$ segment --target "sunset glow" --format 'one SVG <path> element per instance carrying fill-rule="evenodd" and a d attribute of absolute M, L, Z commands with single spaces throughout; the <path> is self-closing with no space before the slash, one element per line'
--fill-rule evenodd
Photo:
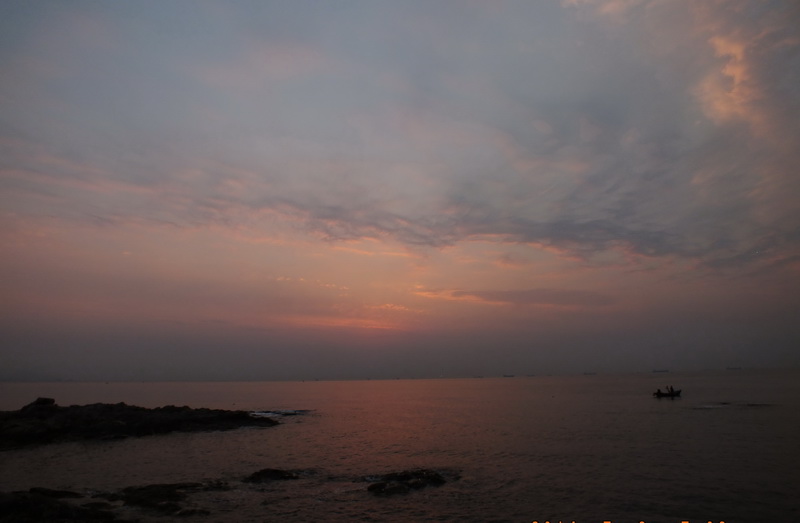
<path fill-rule="evenodd" d="M 437 376 L 797 365 L 800 336 L 800 148 L 798 11 L 792 2 L 591 1 L 525 2 L 108 2 L 33 3 L 13 0 L 0 6 L 0 186 L 3 287 L 0 379 L 280 379 Z"/>

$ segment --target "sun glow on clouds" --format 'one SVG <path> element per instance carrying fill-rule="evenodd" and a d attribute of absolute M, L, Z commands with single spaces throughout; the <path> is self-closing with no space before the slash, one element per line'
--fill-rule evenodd
<path fill-rule="evenodd" d="M 501 345 L 512 362 L 564 370 L 574 361 L 629 369 L 673 365 L 646 348 L 658 334 L 679 332 L 705 366 L 757 364 L 769 339 L 771 362 L 799 361 L 793 350 L 800 335 L 783 311 L 797 309 L 800 214 L 798 67 L 798 12 L 789 1 L 669 2 L 641 0 L 569 0 L 525 4 L 389 3 L 253 5 L 172 3 L 142 8 L 133 4 L 33 6 L 12 2 L 0 6 L 0 187 L 4 331 L 32 353 L 12 352 L 24 376 L 35 376 L 36 359 L 60 350 L 48 327 L 68 319 L 99 331 L 112 324 L 116 330 L 99 347 L 121 366 L 135 356 L 142 325 L 158 325 L 148 343 L 164 348 L 196 328 L 226 346 L 256 347 L 257 361 L 279 353 L 316 376 L 311 346 L 342 352 L 351 342 L 396 351 L 425 347 L 408 365 L 419 372 L 469 352 L 479 375 Z M 736 344 L 729 362 L 714 361 L 726 348 L 706 352 L 710 331 L 718 342 Z M 599 356 L 589 350 L 597 339 L 613 339 Z M 211 355 L 204 364 L 211 377 L 217 364 Z"/>

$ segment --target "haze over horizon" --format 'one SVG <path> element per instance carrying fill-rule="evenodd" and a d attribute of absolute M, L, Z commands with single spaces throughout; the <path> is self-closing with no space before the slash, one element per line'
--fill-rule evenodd
<path fill-rule="evenodd" d="M 598 0 L 524 1 L 161 2 L 9 1 L 0 4 L 0 185 L 3 288 L 0 321 L 0 380 L 219 380 L 380 378 L 635 371 L 744 367 L 797 367 L 800 356 L 800 3 L 785 1 Z"/>

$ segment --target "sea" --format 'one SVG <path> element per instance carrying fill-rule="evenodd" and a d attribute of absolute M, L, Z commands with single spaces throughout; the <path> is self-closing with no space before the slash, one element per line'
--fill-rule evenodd
<path fill-rule="evenodd" d="M 0 410 L 15 410 L 41 396 L 54 398 L 59 405 L 120 402 L 147 407 L 170 405 L 276 412 L 280 426 L 219 432 L 181 433 L 111 441 L 66 443 L 0 452 L 0 492 L 39 487 L 77 491 L 87 495 L 141 485 L 184 482 L 216 482 L 229 488 L 193 493 L 183 504 L 198 511 L 180 521 L 225 522 L 405 522 L 448 521 L 460 522 L 691 523 L 779 523 L 800 521 L 800 370 L 758 370 L 717 371 L 447 379 L 280 382 L 0 383 Z M 448 480 L 445 484 L 388 496 L 373 495 L 364 478 L 416 468 L 436 470 Z M 241 480 L 264 467 L 296 471 L 300 479 L 253 484 Z M 121 517 L 144 522 L 170 522 L 170 517 L 125 507 Z M 653 398 L 653 391 L 671 386 L 683 391 L 680 399 Z M 274 411 L 305 411 L 289 417 Z"/>

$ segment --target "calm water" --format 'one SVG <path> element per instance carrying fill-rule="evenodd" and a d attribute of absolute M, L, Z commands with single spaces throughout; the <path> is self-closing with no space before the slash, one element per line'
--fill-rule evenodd
<path fill-rule="evenodd" d="M 225 383 L 74 383 L 0 384 L 0 410 L 14 410 L 40 396 L 52 396 L 62 405 L 120 401 L 150 407 L 171 404 L 230 409 L 313 409 L 307 416 L 286 418 L 280 427 L 226 432 L 170 435 L 113 442 L 61 444 L 37 449 L 0 452 L 0 490 L 18 490 L 35 486 L 79 490 L 108 490 L 134 485 L 219 479 L 229 481 L 232 491 L 194 494 L 185 505 L 210 509 L 211 516 L 192 518 L 201 521 L 529 521 L 624 522 L 787 522 L 800 520 L 800 376 L 798 372 L 725 371 L 716 373 L 393 381 Z M 441 486 L 387 498 L 373 497 L 355 477 L 417 467 L 460 473 L 460 479 Z M 306 470 L 301 480 L 260 485 L 243 484 L 240 478 L 265 467 Z M 654 399 L 649 393 L 670 384 L 684 390 L 682 400 Z"/>

